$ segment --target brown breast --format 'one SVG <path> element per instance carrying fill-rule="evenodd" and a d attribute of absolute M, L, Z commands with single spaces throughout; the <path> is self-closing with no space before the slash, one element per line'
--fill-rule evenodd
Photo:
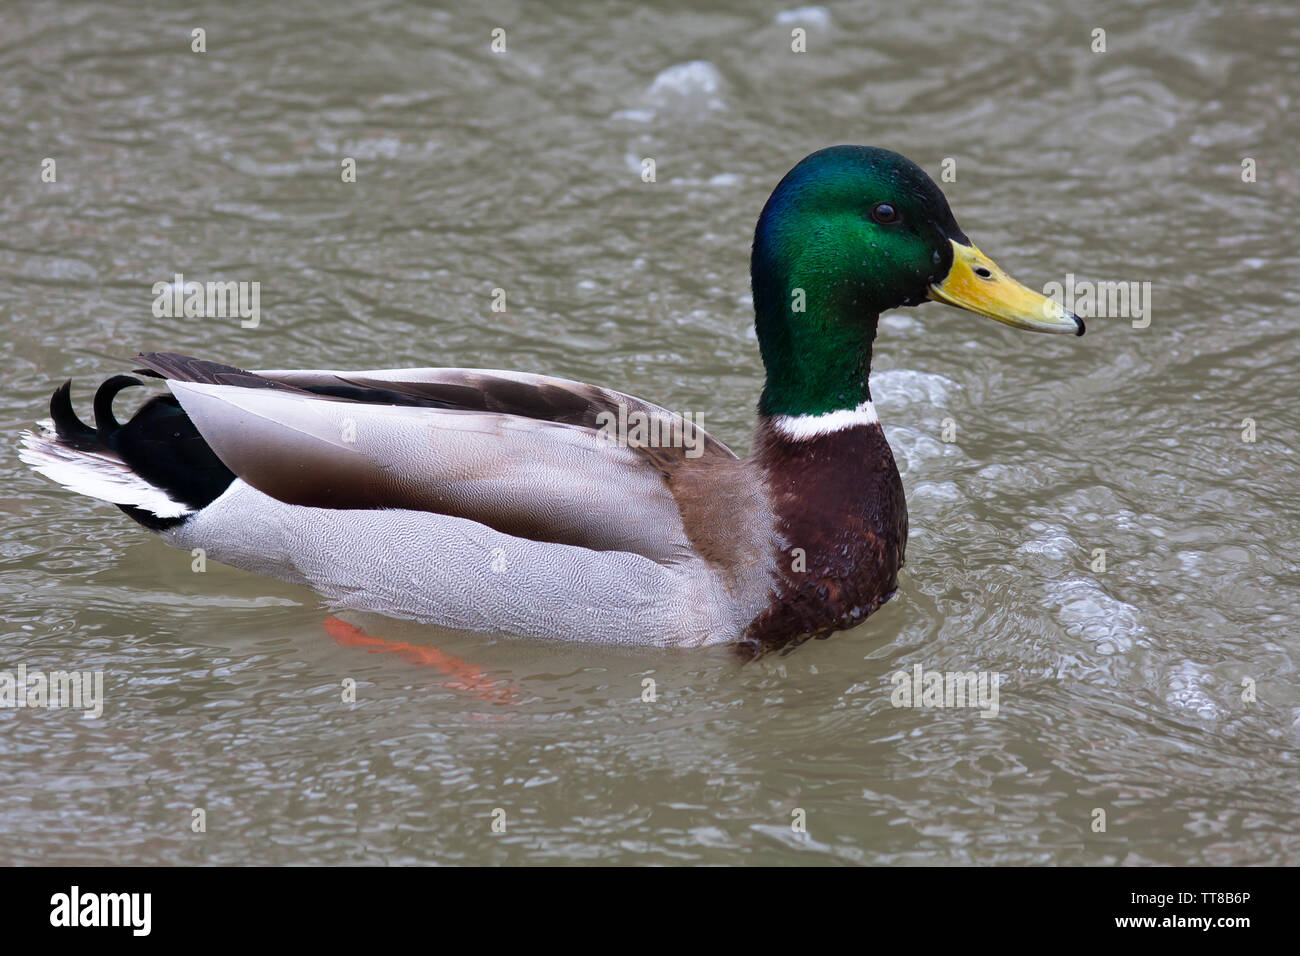
<path fill-rule="evenodd" d="M 759 421 L 753 458 L 765 475 L 782 540 L 772 600 L 755 618 L 746 632 L 746 647 L 754 654 L 790 646 L 857 625 L 893 594 L 904 555 L 908 527 L 903 488 L 891 451 L 879 424 L 863 425 L 808 439 L 793 439 L 773 429 L 769 420 Z"/>

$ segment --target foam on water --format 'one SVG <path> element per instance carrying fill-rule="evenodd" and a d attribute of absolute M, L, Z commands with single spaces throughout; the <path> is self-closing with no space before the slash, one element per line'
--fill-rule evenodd
<path fill-rule="evenodd" d="M 672 109 L 676 115 L 724 110 L 727 106 L 725 94 L 725 83 L 719 68 L 709 61 L 697 60 L 671 66 L 663 70 L 655 77 L 646 91 L 645 98 L 654 109 Z"/>
<path fill-rule="evenodd" d="M 775 23 L 785 26 L 800 26 L 825 30 L 831 26 L 831 16 L 828 10 L 822 6 L 805 6 L 777 13 L 774 18 Z"/>
<path fill-rule="evenodd" d="M 872 372 L 870 383 L 873 399 L 878 403 L 885 405 L 925 404 L 941 409 L 961 387 L 951 379 L 942 375 L 906 369 L 886 369 Z"/>
<path fill-rule="evenodd" d="M 1139 608 L 1110 596 L 1097 581 L 1076 576 L 1047 584 L 1045 589 L 1049 605 L 1055 608 L 1054 615 L 1069 636 L 1086 641 L 1100 654 L 1109 655 L 1128 652 L 1146 639 L 1147 629 L 1142 622 L 1142 613 Z"/>

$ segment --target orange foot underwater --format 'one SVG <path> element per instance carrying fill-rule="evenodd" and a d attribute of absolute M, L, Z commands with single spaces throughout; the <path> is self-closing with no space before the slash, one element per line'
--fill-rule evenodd
<path fill-rule="evenodd" d="M 370 635 L 361 629 L 336 617 L 329 617 L 324 623 L 325 630 L 342 647 L 366 647 L 369 653 L 393 653 L 405 661 L 420 666 L 430 666 L 453 679 L 442 683 L 447 688 L 470 691 L 476 698 L 498 704 L 518 704 L 520 697 L 518 689 L 510 683 L 490 678 L 475 666 L 464 660 L 430 646 L 415 645 L 403 642 L 393 642 Z"/>

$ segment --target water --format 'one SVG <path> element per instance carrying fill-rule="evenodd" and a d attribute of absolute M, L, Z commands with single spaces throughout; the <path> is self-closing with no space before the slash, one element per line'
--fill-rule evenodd
<path fill-rule="evenodd" d="M 800 14 L 773 2 L 652 11 L 636 3 L 484 4 L 450 13 L 411 3 L 230 4 L 195 17 L 142 4 L 10 4 L 0 11 L 0 306 L 9 446 L 69 376 L 85 415 L 92 387 L 142 349 L 172 348 L 251 367 L 487 366 L 542 371 L 614 386 L 702 417 L 717 436 L 743 450 L 761 377 L 748 298 L 747 254 L 754 221 L 772 185 L 807 151 L 839 141 L 892 146 L 937 175 L 955 158 L 957 181 L 943 184 L 961 223 L 985 251 L 1027 284 L 1106 279 L 1152 283 L 1151 326 L 1095 318 L 1085 339 L 1033 336 L 933 304 L 883 320 L 872 387 L 907 486 L 913 533 L 898 597 L 857 630 L 743 667 L 728 651 L 621 651 L 452 634 L 375 617 L 348 619 L 405 651 L 358 644 L 307 591 L 210 564 L 205 574 L 107 507 L 59 490 L 5 454 L 0 519 L 1 667 L 103 670 L 107 703 L 96 721 L 68 711 L 0 711 L 0 863 L 183 863 L 642 862 L 781 863 L 1297 863 L 1298 441 L 1296 101 L 1300 20 L 1288 4 L 1100 3 L 1031 11 L 1001 0 L 938 7 L 909 0 L 887 6 L 840 2 Z M 151 285 L 185 277 L 261 281 L 261 323 L 153 317 Z M 922 669 L 1001 672 L 999 711 L 894 708 L 890 675 Z M 790 30 L 807 22 L 807 54 L 790 53 Z M 207 29 L 207 54 L 189 52 L 192 27 Z M 57 183 L 40 183 L 42 158 L 57 160 Z M 357 159 L 357 182 L 341 183 L 341 158 Z M 507 53 L 490 52 L 492 28 L 506 29 Z M 506 289 L 508 312 L 491 312 L 492 289 Z M 656 159 L 656 183 L 640 181 L 643 158 Z M 1107 53 L 1090 51 L 1096 27 L 1107 30 Z M 1241 182 L 1244 157 L 1257 161 L 1257 182 Z"/>

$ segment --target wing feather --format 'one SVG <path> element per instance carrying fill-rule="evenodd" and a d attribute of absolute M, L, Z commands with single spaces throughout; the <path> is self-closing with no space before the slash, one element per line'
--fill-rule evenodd
<path fill-rule="evenodd" d="M 611 442 L 599 426 L 620 410 L 673 417 L 660 407 L 611 390 L 550 377 L 475 369 L 410 369 L 345 372 L 328 370 L 251 372 L 171 355 L 140 357 L 146 367 L 163 376 L 206 441 L 229 468 L 255 488 L 286 503 L 324 508 L 401 508 L 465 517 L 517 537 L 640 554 L 668 564 L 690 558 L 692 549 L 673 490 L 672 476 L 687 463 L 695 473 L 710 464 L 736 463 L 735 454 L 698 428 L 690 457 L 681 446 L 631 447 Z"/>

